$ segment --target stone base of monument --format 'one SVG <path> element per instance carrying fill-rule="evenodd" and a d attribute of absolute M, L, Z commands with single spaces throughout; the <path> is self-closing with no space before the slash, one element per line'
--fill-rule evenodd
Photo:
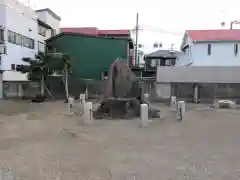
<path fill-rule="evenodd" d="M 217 100 L 216 102 L 215 100 L 214 107 L 217 108 L 224 108 L 235 109 L 236 107 L 236 102 L 235 102 L 231 100 Z"/>

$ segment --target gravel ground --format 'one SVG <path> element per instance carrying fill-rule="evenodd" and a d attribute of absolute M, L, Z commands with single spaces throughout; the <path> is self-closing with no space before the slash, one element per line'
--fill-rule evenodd
<path fill-rule="evenodd" d="M 175 113 L 169 108 L 161 106 L 162 114 L 162 118 L 153 120 L 147 128 L 139 128 L 139 120 L 96 120 L 92 126 L 82 126 L 81 117 L 77 116 L 70 116 L 66 114 L 67 109 L 67 105 L 62 102 L 49 102 L 42 104 L 32 104 L 27 102 L 17 101 L 0 101 L 0 168 L 3 174 L 12 174 L 7 172 L 10 168 L 16 179 L 23 180 L 144 180 L 179 180 L 183 179 L 200 180 L 225 180 L 227 179 L 236 180 L 240 178 L 240 110 L 214 109 L 205 109 L 206 105 L 190 105 L 185 119 L 181 122 L 175 120 Z"/>

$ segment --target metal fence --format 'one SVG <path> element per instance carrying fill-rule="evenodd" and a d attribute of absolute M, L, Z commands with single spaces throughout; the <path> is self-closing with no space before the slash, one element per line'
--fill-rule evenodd
<path fill-rule="evenodd" d="M 89 98 L 99 97 L 105 92 L 107 81 L 94 80 L 90 80 L 78 79 L 73 77 L 69 77 L 69 93 L 71 96 L 78 97 L 79 99 L 79 95 L 85 92 L 85 88 L 88 87 L 88 92 Z M 63 82 L 61 77 L 50 77 L 45 83 L 49 91 L 54 99 L 63 99 L 66 97 L 65 94 L 64 82 Z M 50 95 L 47 93 L 46 91 L 46 95 Z"/>

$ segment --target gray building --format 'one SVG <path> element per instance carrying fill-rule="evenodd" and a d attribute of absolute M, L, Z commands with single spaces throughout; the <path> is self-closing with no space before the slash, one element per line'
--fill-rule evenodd
<path fill-rule="evenodd" d="M 146 54 L 144 58 L 145 62 L 145 65 L 147 69 L 156 69 L 157 66 L 174 66 L 176 64 L 176 60 L 179 55 L 180 52 L 171 50 L 158 50 L 158 51 L 151 53 L 147 55 Z"/>

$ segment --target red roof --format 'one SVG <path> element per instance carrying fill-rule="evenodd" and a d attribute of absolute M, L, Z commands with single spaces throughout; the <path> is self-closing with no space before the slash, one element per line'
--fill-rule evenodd
<path fill-rule="evenodd" d="M 191 38 L 192 41 L 240 41 L 240 29 L 228 30 L 230 29 L 223 29 L 219 30 L 188 30 L 186 31 L 187 35 Z"/>
<path fill-rule="evenodd" d="M 72 28 L 62 28 L 60 29 L 62 33 L 63 32 L 68 32 L 77 33 L 89 35 L 98 35 L 98 29 L 95 27 L 86 27 L 80 28 L 76 27 L 76 28 L 74 27 L 70 27 Z"/>
<path fill-rule="evenodd" d="M 101 35 L 107 34 L 108 35 L 130 35 L 130 30 L 98 30 L 98 34 Z"/>
<path fill-rule="evenodd" d="M 69 32 L 82 34 L 91 35 L 97 35 L 95 36 L 100 35 L 126 35 L 130 36 L 130 30 L 98 30 L 98 28 L 94 27 L 67 27 L 65 28 L 61 28 L 61 32 Z"/>

